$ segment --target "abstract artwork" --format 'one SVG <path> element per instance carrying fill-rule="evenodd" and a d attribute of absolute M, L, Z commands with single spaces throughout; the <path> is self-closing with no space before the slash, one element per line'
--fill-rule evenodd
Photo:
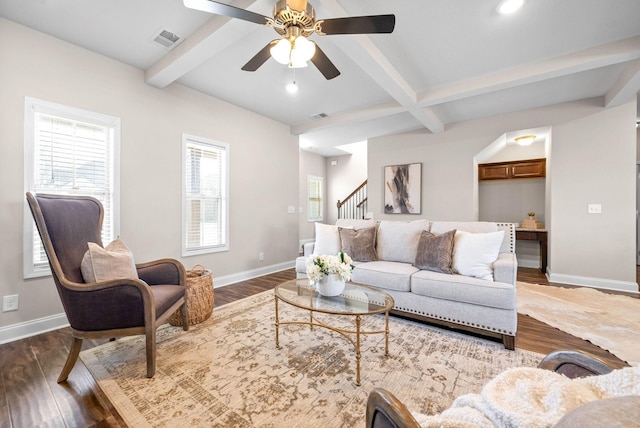
<path fill-rule="evenodd" d="M 421 188 L 422 180 L 421 175 L 422 163 L 400 165 L 386 166 L 384 172 L 385 191 L 384 192 L 384 210 L 385 214 L 421 214 Z"/>

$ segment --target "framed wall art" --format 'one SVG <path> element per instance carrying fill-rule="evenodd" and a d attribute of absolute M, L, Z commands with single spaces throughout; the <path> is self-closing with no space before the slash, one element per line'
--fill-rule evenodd
<path fill-rule="evenodd" d="M 414 163 L 399 165 L 385 166 L 384 171 L 384 214 L 421 214 L 422 163 Z"/>

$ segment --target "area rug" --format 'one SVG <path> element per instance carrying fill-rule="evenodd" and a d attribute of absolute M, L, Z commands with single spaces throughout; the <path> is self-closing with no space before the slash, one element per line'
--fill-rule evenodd
<path fill-rule="evenodd" d="M 517 282 L 517 311 L 532 317 L 570 334 L 590 342 L 610 352 L 631 365 L 636 366 L 640 364 L 640 299 L 621 295 L 608 294 L 588 287 L 567 288 L 539 285 Z"/>
<path fill-rule="evenodd" d="M 291 325 L 280 327 L 280 350 L 275 345 L 273 291 L 269 291 L 217 308 L 210 319 L 186 332 L 177 327 L 166 326 L 158 331 L 157 370 L 153 379 L 146 379 L 144 338 L 140 336 L 119 339 L 81 353 L 81 358 L 107 397 L 127 424 L 132 427 L 163 426 L 250 427 L 364 427 L 367 395 L 375 387 L 383 387 L 391 391 L 412 410 L 424 414 L 435 414 L 448 407 L 457 395 L 480 391 L 486 382 L 507 368 L 537 365 L 543 355 L 523 350 L 506 351 L 501 343 L 444 330 L 396 317 L 390 317 L 389 357 L 384 356 L 384 335 L 367 335 L 362 339 L 361 386 L 355 384 L 355 355 L 353 347 L 344 337 L 330 330 Z M 308 312 L 280 303 L 280 320 L 308 320 Z M 378 330 L 384 326 L 384 316 L 367 316 L 362 321 L 363 329 Z M 324 318 L 335 326 L 352 326 L 353 319 Z"/>

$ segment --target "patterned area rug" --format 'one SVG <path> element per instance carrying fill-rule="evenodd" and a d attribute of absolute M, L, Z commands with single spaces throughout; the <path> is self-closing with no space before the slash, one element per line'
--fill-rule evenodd
<path fill-rule="evenodd" d="M 375 387 L 382 387 L 391 391 L 413 411 L 425 414 L 437 413 L 449 406 L 456 396 L 480 390 L 486 382 L 507 368 L 522 366 L 535 367 L 543 355 L 523 350 L 508 351 L 499 343 L 453 332 L 390 316 L 390 356 L 384 356 L 384 335 L 365 336 L 362 340 L 362 387 L 355 384 L 355 353 L 352 345 L 340 335 L 327 329 L 302 326 L 280 326 L 280 350 L 275 347 L 273 291 L 268 291 L 216 309 L 209 320 L 184 332 L 179 327 L 165 326 L 158 331 L 157 370 L 154 378 L 146 379 L 144 338 L 140 336 L 125 338 L 82 352 L 81 357 L 101 388 L 127 424 L 132 427 L 161 426 L 250 427 L 347 427 L 364 426 L 366 403 L 369 391 Z M 280 303 L 280 321 L 308 319 L 308 312 Z M 371 316 L 363 318 L 363 328 L 373 330 L 383 329 L 384 316 Z M 339 320 L 324 318 L 333 324 L 352 327 L 353 318 Z"/>
<path fill-rule="evenodd" d="M 570 334 L 590 342 L 610 352 L 633 366 L 640 365 L 640 299 L 626 296 L 609 294 L 587 287 L 571 288 L 553 287 L 517 282 L 517 308 L 519 313 L 526 314 Z"/>

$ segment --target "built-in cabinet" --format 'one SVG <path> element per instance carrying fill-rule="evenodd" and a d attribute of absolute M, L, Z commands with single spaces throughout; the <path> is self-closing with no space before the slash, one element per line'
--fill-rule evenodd
<path fill-rule="evenodd" d="M 546 175 L 546 158 L 535 159 L 516 161 L 503 162 L 479 164 L 478 177 L 480 181 L 539 178 L 544 178 Z"/>

